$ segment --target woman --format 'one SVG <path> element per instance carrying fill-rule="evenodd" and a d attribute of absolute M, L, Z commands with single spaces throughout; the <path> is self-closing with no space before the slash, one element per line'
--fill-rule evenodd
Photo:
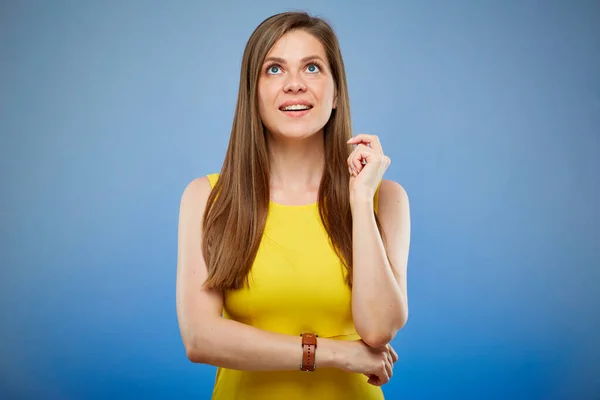
<path fill-rule="evenodd" d="M 362 134 L 352 138 L 348 92 L 342 58 L 335 34 L 326 22 L 303 13 L 282 13 L 266 19 L 251 35 L 243 56 L 238 100 L 229 145 L 221 172 L 194 179 L 183 191 L 180 207 L 177 282 L 177 312 L 184 346 L 190 361 L 218 366 L 213 399 L 383 399 L 381 386 L 390 380 L 397 355 L 389 343 L 404 325 L 408 316 L 406 275 L 410 230 L 408 199 L 401 185 L 381 178 L 390 162 L 376 136 Z"/>

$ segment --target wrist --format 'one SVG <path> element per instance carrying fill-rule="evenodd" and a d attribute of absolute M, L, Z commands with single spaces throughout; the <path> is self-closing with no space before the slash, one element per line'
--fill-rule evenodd
<path fill-rule="evenodd" d="M 352 207 L 372 207 L 374 200 L 374 193 L 368 190 L 355 190 L 350 193 L 350 203 Z"/>
<path fill-rule="evenodd" d="M 339 368 L 342 364 L 342 354 L 339 341 L 332 339 L 318 338 L 318 344 L 315 358 L 316 362 L 317 368 Z"/>

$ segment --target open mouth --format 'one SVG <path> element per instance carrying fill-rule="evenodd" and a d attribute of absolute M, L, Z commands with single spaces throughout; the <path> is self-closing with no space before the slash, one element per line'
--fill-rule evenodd
<path fill-rule="evenodd" d="M 290 106 L 280 107 L 280 110 L 286 112 L 293 112 L 291 113 L 300 112 L 304 112 L 309 110 L 313 108 L 313 106 L 311 105 L 288 105 Z"/>

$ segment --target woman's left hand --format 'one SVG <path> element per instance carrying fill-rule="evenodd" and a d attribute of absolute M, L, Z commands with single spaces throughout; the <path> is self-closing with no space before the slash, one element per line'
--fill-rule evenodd
<path fill-rule="evenodd" d="M 354 196 L 374 196 L 375 192 L 391 162 L 390 158 L 384 154 L 379 139 L 376 135 L 360 134 L 355 136 L 346 143 L 357 145 L 350 155 L 347 160 L 350 175 L 350 192 L 351 198 Z"/>

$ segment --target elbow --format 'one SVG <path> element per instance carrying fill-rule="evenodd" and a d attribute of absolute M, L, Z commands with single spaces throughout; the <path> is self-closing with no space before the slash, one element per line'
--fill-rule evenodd
<path fill-rule="evenodd" d="M 200 352 L 194 347 L 186 347 L 186 355 L 189 361 L 193 363 L 203 363 L 203 358 Z"/>
<path fill-rule="evenodd" d="M 367 329 L 357 329 L 357 332 L 365 344 L 372 348 L 380 348 L 386 345 L 392 341 L 395 335 L 395 331 L 390 328 L 384 329 L 380 326 L 381 327 L 374 327 Z"/>
<path fill-rule="evenodd" d="M 371 329 L 365 332 L 359 334 L 361 337 L 362 341 L 370 347 L 375 348 L 380 348 L 390 343 L 395 337 L 398 331 L 400 331 L 405 325 L 407 321 L 407 316 L 402 318 L 398 318 L 398 320 L 394 321 L 390 327 L 386 329 Z"/>
<path fill-rule="evenodd" d="M 363 342 L 372 348 L 380 348 L 386 345 L 391 342 L 394 336 L 393 334 L 377 333 L 373 332 L 368 334 L 361 337 Z"/>
<path fill-rule="evenodd" d="M 198 343 L 198 340 L 193 339 L 189 339 L 184 341 L 184 346 L 187 358 L 193 363 L 206 363 L 206 356 L 202 350 L 203 346 Z"/>
<path fill-rule="evenodd" d="M 191 363 L 208 364 L 213 365 L 216 356 L 215 349 L 215 337 L 214 328 L 213 321 L 208 321 L 201 325 L 196 325 L 193 329 L 189 328 L 182 331 L 182 340 L 186 355 L 186 356 Z"/>

